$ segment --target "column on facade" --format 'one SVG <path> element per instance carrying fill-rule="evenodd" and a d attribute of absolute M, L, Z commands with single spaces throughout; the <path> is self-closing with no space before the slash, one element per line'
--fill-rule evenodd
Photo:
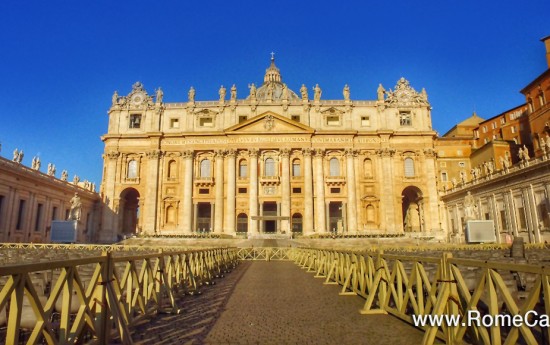
<path fill-rule="evenodd" d="M 398 221 L 397 223 L 395 209 L 397 203 L 396 198 L 401 198 L 401 194 L 394 191 L 394 174 L 392 166 L 392 157 L 395 152 L 393 149 L 385 148 L 377 151 L 381 159 L 381 172 L 382 170 L 381 179 L 381 211 L 384 215 L 386 230 L 390 232 L 397 232 L 401 227 Z M 399 228 L 389 228 L 396 226 Z"/>
<path fill-rule="evenodd" d="M 25 225 L 23 229 L 24 231 L 24 237 L 23 241 L 30 242 L 32 241 L 31 236 L 34 232 L 34 221 L 36 217 L 37 202 L 36 201 L 36 193 L 30 191 L 29 195 L 28 206 L 26 214 L 24 215 L 25 219 L 23 224 Z"/>
<path fill-rule="evenodd" d="M 252 219 L 258 217 L 258 156 L 259 150 L 254 148 L 249 150 L 250 173 L 249 184 L 249 231 L 252 235 L 258 233 L 258 219 Z"/>
<path fill-rule="evenodd" d="M 182 194 L 182 206 L 179 213 L 180 213 L 179 217 L 181 221 L 183 233 L 190 233 L 194 230 L 192 228 L 193 208 L 193 204 L 192 200 L 193 194 L 193 151 L 189 150 L 184 150 L 182 154 L 184 162 L 184 181 Z"/>
<path fill-rule="evenodd" d="M 225 233 L 233 234 L 236 230 L 235 226 L 236 210 L 236 153 L 234 149 L 229 149 L 226 154 L 227 164 L 227 199 L 226 218 Z"/>
<path fill-rule="evenodd" d="M 217 150 L 215 153 L 215 159 L 216 165 L 215 170 L 215 199 L 214 218 L 214 222 L 213 231 L 216 233 L 221 233 L 223 230 L 223 217 L 224 183 L 224 150 Z"/>
<path fill-rule="evenodd" d="M 534 239 L 535 243 L 539 243 L 543 241 L 541 240 L 540 225 L 539 227 L 540 222 L 537 210 L 537 204 L 535 198 L 535 194 L 533 189 L 533 185 L 530 184 L 527 191 L 528 199 L 530 205 L 529 209 L 529 213 L 532 220 L 532 228 L 534 235 Z"/>
<path fill-rule="evenodd" d="M 159 163 L 162 153 L 158 150 L 154 150 L 146 153 L 148 159 L 147 162 L 147 183 L 145 190 L 143 214 L 143 222 L 142 224 L 144 233 L 155 233 L 156 220 L 157 216 L 157 204 L 159 199 L 158 188 L 158 181 Z"/>
<path fill-rule="evenodd" d="M 356 189 L 355 166 L 354 157 L 357 156 L 357 150 L 352 149 L 348 149 L 345 151 L 346 157 L 346 161 L 347 169 L 346 173 L 347 177 L 347 222 L 346 231 L 351 232 L 357 232 L 357 208 Z"/>
<path fill-rule="evenodd" d="M 315 224 L 315 228 L 317 233 L 326 233 L 326 220 L 325 195 L 325 191 L 323 171 L 323 163 L 324 149 L 316 149 L 315 154 L 314 171 L 313 173 L 316 192 L 315 199 L 315 204 L 316 206 L 314 212 Z"/>
<path fill-rule="evenodd" d="M 282 195 L 281 204 L 281 209 L 280 209 L 282 217 L 288 217 L 288 219 L 283 219 L 280 223 L 281 231 L 289 234 L 290 228 L 290 208 L 291 204 L 290 185 L 290 150 L 285 148 L 280 151 L 280 155 L 282 158 L 282 165 L 281 188 Z"/>
<path fill-rule="evenodd" d="M 314 227 L 313 202 L 313 186 L 312 157 L 312 149 L 306 148 L 302 150 L 304 161 L 304 211 L 303 222 L 303 231 L 305 235 L 311 233 Z"/>
<path fill-rule="evenodd" d="M 424 209 L 424 221 L 425 227 L 424 231 L 432 231 L 439 228 L 441 223 L 439 218 L 438 207 L 438 192 L 435 178 L 431 178 L 431 176 L 436 176 L 436 164 L 435 160 L 436 156 L 436 152 L 432 149 L 424 149 L 425 159 L 425 172 L 427 177 L 426 181 L 427 190 L 424 197 L 427 195 L 428 202 Z"/>
<path fill-rule="evenodd" d="M 503 224 L 501 224 L 501 221 L 498 208 L 498 205 L 496 201 L 496 198 L 493 194 L 489 199 L 489 200 L 493 214 L 494 225 L 495 229 L 495 235 L 497 243 L 501 243 L 500 232 L 503 227 Z M 483 216 L 482 214 L 478 214 L 480 220 Z M 481 207 L 478 207 L 479 213 L 481 213 Z"/>
<path fill-rule="evenodd" d="M 104 209 L 102 213 L 102 228 L 99 238 L 99 242 L 108 242 L 116 240 L 118 217 L 117 218 L 118 210 L 118 196 L 115 195 L 116 176 L 117 160 L 121 153 L 114 151 L 109 151 L 104 155 L 105 165 L 106 166 L 105 173 L 103 180 L 104 186 L 103 190 L 104 194 Z M 62 206 L 60 212 L 64 215 L 65 210 Z"/>

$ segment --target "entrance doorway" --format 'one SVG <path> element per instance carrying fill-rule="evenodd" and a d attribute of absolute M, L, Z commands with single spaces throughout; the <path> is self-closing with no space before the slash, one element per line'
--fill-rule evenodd
<path fill-rule="evenodd" d="M 139 208 L 139 200 L 140 194 L 136 189 L 132 188 L 128 188 L 121 192 L 121 203 L 120 207 L 122 216 L 122 235 L 130 235 L 134 234 L 138 232 Z"/>
<path fill-rule="evenodd" d="M 275 202 L 264 202 L 263 204 L 263 208 L 262 213 L 264 217 L 276 217 L 277 215 L 277 203 Z M 264 220 L 263 223 L 263 231 L 266 233 L 273 233 L 277 232 L 277 221 L 275 220 Z"/>
<path fill-rule="evenodd" d="M 343 207 L 342 202 L 330 202 L 329 205 L 329 231 L 333 232 L 337 232 L 339 233 L 343 232 L 343 220 L 342 213 L 343 215 L 342 209 Z"/>
<path fill-rule="evenodd" d="M 210 232 L 212 227 L 211 222 L 211 214 L 212 216 L 211 208 L 211 204 L 209 203 L 198 203 L 197 206 L 197 219 L 196 226 L 197 232 Z"/>

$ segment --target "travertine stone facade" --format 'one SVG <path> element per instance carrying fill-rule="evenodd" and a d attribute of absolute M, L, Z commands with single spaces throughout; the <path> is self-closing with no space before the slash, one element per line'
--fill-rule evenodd
<path fill-rule="evenodd" d="M 417 93 L 403 77 L 391 91 L 379 86 L 376 100 L 352 100 L 349 86 L 343 87 L 343 100 L 323 100 L 321 86 L 316 85 L 310 93 L 304 85 L 297 94 L 284 83 L 273 58 L 261 86 L 250 85 L 247 91 L 221 87 L 218 101 L 195 101 L 197 90 L 190 88 L 187 102 L 164 104 L 162 90 L 158 89 L 153 97 L 138 82 L 127 96 L 114 95 L 109 113 L 108 133 L 102 137 L 105 147 L 102 192 L 105 204 L 102 222 L 102 240 L 111 240 L 121 235 L 134 233 L 181 234 L 208 232 L 230 235 L 245 232 L 249 234 L 301 232 L 306 235 L 334 231 L 340 233 L 429 233 L 434 236 L 442 236 L 435 176 L 436 172 L 434 144 L 435 134 L 431 126 L 430 107 L 425 90 Z"/>
<path fill-rule="evenodd" d="M 78 193 L 82 204 L 81 217 L 77 225 L 77 242 L 86 243 L 97 241 L 101 208 L 101 201 L 99 195 L 91 190 L 91 186 L 80 186 L 80 182 L 74 183 L 66 180 L 66 172 L 59 180 L 52 172 L 46 173 L 41 173 L 35 163 L 33 168 L 25 166 L 20 162 L 10 160 L 0 157 L 0 242 L 24 242 L 45 243 L 50 242 L 52 220 L 64 220 L 68 218 L 71 206 L 70 201 L 74 194 Z"/>

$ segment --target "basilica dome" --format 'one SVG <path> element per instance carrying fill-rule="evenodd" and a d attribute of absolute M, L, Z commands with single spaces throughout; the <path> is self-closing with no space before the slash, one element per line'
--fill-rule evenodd
<path fill-rule="evenodd" d="M 299 100 L 300 98 L 295 92 L 290 89 L 283 83 L 279 68 L 276 67 L 274 58 L 272 55 L 270 66 L 266 70 L 263 84 L 257 88 L 255 93 L 257 101 L 274 101 L 286 99 L 290 100 Z M 247 100 L 250 100 L 251 96 L 250 94 L 247 98 Z M 284 90 L 286 87 L 286 91 Z"/>

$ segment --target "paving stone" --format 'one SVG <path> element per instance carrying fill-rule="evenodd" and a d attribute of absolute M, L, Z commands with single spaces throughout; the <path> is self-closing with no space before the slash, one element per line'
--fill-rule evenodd
<path fill-rule="evenodd" d="M 322 279 L 314 278 L 312 273 L 307 273 L 291 262 L 263 261 L 246 262 L 240 264 L 237 269 L 218 280 L 216 285 L 204 287 L 201 296 L 186 296 L 180 303 L 184 311 L 178 315 L 158 315 L 147 324 L 137 327 L 133 337 L 137 344 L 335 344 L 420 344 L 424 333 L 394 317 L 386 315 L 360 315 L 359 311 L 364 303 L 364 299 L 356 296 L 338 296 L 339 287 L 335 285 L 324 285 Z"/>

